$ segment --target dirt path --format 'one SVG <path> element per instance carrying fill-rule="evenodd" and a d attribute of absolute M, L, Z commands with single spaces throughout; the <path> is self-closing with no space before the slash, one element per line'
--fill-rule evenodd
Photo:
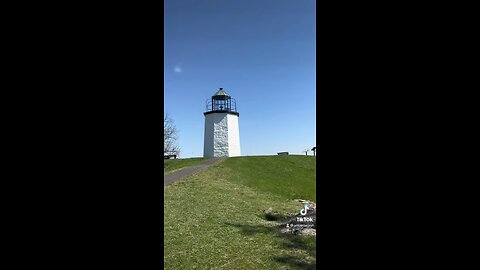
<path fill-rule="evenodd" d="M 218 157 L 216 158 L 212 158 L 208 159 L 199 165 L 190 167 L 184 168 L 178 171 L 172 173 L 168 175 L 164 176 L 164 185 L 167 185 L 172 183 L 176 181 L 192 175 L 201 171 L 207 168 L 212 165 L 217 164 L 227 158 L 223 157 Z"/>

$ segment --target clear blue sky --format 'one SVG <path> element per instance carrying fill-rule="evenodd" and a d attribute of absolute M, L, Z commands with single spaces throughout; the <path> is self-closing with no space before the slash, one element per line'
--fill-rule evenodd
<path fill-rule="evenodd" d="M 239 117 L 240 143 L 242 155 L 274 155 L 279 151 L 288 151 L 292 154 L 302 154 L 302 150 L 316 145 L 316 25 L 316 5 L 314 0 L 165 0 L 164 49 L 164 109 L 173 119 L 179 131 L 179 145 L 182 149 L 181 157 L 203 157 L 204 120 L 205 102 L 221 87 L 236 100 Z"/>

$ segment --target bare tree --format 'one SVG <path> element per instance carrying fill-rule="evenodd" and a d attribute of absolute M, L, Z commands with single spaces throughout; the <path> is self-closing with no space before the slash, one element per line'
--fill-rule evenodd
<path fill-rule="evenodd" d="M 178 134 L 178 132 L 173 120 L 169 115 L 168 112 L 164 117 L 164 155 L 179 155 L 180 153 L 180 149 L 177 144 Z"/>

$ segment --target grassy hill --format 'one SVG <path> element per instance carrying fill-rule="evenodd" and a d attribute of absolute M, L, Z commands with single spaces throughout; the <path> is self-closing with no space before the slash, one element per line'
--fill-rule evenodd
<path fill-rule="evenodd" d="M 298 213 L 302 206 L 293 199 L 306 199 L 315 201 L 315 177 L 316 171 L 315 158 L 310 156 L 265 156 L 263 157 L 240 157 L 230 158 L 199 173 L 164 188 L 164 265 L 166 269 L 315 269 L 315 238 L 310 236 L 296 236 L 280 234 L 278 222 L 270 220 L 265 217 L 264 211 L 270 208 L 279 215 Z"/>
<path fill-rule="evenodd" d="M 170 159 L 164 160 L 164 175 L 167 175 L 173 172 L 183 168 L 198 165 L 205 160 L 207 159 L 205 158 L 189 158 L 187 159 Z"/>
<path fill-rule="evenodd" d="M 311 201 L 315 201 L 315 191 L 316 185 L 315 181 L 316 173 L 316 168 L 315 157 L 309 156 L 257 156 L 253 157 L 247 157 L 229 158 L 223 164 L 219 166 L 222 172 L 229 175 L 229 181 L 244 185 L 262 191 L 273 193 L 288 199 L 307 199 Z"/>

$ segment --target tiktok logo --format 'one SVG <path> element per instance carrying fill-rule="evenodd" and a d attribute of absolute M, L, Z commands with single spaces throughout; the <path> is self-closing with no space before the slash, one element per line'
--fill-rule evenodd
<path fill-rule="evenodd" d="M 304 216 L 308 213 L 308 209 L 311 209 L 306 205 L 308 204 L 304 204 L 304 208 L 300 210 L 300 214 L 303 216 Z"/>

